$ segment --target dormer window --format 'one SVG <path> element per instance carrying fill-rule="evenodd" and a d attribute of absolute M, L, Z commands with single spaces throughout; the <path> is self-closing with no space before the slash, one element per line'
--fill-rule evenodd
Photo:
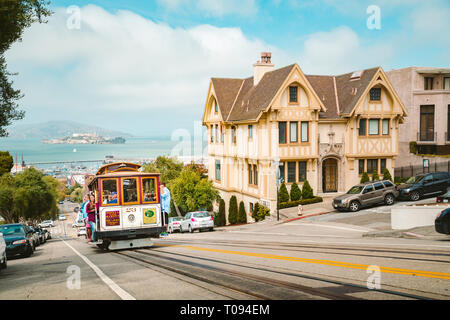
<path fill-rule="evenodd" d="M 292 103 L 298 103 L 298 87 L 296 86 L 290 86 L 289 89 L 289 102 Z"/>
<path fill-rule="evenodd" d="M 381 88 L 372 88 L 370 91 L 370 101 L 381 101 Z"/>
<path fill-rule="evenodd" d="M 215 113 L 218 113 L 218 106 L 217 102 L 214 102 L 215 108 Z"/>

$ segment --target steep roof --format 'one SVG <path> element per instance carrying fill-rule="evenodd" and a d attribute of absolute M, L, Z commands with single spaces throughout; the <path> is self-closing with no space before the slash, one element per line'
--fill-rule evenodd
<path fill-rule="evenodd" d="M 253 85 L 253 77 L 242 79 L 234 79 L 212 78 L 214 88 L 223 119 L 230 122 L 237 121 L 256 120 L 259 116 L 261 112 L 267 108 L 289 75 L 296 64 L 294 64 L 266 73 L 256 86 Z M 340 119 L 342 114 L 347 114 L 351 112 L 380 67 L 362 70 L 359 78 L 352 78 L 353 72 L 336 76 L 318 75 L 305 75 L 318 97 L 326 108 L 326 112 L 320 112 L 320 118 L 325 119 Z"/>

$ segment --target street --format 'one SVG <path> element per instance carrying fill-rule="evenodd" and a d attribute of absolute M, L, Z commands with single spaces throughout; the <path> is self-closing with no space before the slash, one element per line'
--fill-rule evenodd
<path fill-rule="evenodd" d="M 65 221 L 57 221 L 52 231 L 53 239 L 38 248 L 30 258 L 8 260 L 8 269 L 0 271 L 0 299 L 87 300 L 99 299 L 178 300 L 236 300 L 273 299 L 277 300 L 368 299 L 373 300 L 408 299 L 449 299 L 450 263 L 450 237 L 443 236 L 441 240 L 382 238 L 367 238 L 361 236 L 374 228 L 365 223 L 344 223 L 342 219 L 352 219 L 345 213 L 335 213 L 284 223 L 269 220 L 258 223 L 239 226 L 218 228 L 213 232 L 177 233 L 155 240 L 153 248 L 114 252 L 106 252 L 86 243 L 84 237 L 77 238 L 75 228 L 71 227 L 76 215 L 73 211 L 74 204 L 65 202 L 63 208 L 69 219 Z M 358 212 L 358 218 L 381 214 L 384 209 L 380 207 Z"/>

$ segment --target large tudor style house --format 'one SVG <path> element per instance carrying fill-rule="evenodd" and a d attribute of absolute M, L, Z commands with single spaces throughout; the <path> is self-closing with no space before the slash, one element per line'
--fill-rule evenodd
<path fill-rule="evenodd" d="M 261 60 L 254 64 L 254 76 L 245 79 L 211 78 L 203 116 L 203 124 L 209 132 L 209 176 L 227 205 L 230 197 L 235 195 L 239 201 L 244 201 L 248 215 L 257 201 L 265 205 L 275 212 L 277 200 L 277 168 L 280 177 L 289 188 L 294 181 L 301 187 L 304 181 L 308 181 L 316 194 L 348 191 L 350 187 L 360 182 L 363 172 L 372 173 L 375 169 L 381 175 L 386 167 L 392 173 L 398 155 L 398 127 L 407 115 L 406 110 L 381 67 L 364 70 L 336 76 L 305 75 L 296 63 L 274 71 L 270 53 L 262 53 Z"/>

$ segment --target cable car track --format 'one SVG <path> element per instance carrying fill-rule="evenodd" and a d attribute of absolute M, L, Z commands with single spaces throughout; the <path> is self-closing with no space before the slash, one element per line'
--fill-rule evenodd
<path fill-rule="evenodd" d="M 268 300 L 291 299 L 316 299 L 320 298 L 336 300 L 364 300 L 347 294 L 347 293 L 362 291 L 372 291 L 397 297 L 420 300 L 432 299 L 427 297 L 389 290 L 376 289 L 370 290 L 365 286 L 296 273 L 277 270 L 276 271 L 264 268 L 232 263 L 209 258 L 193 256 L 182 254 L 157 251 L 158 253 L 140 249 L 138 250 L 123 252 L 116 252 L 116 254 L 124 256 L 151 265 L 162 268 L 192 278 L 214 285 L 216 285 L 252 296 L 258 299 Z M 255 270 L 264 272 L 275 273 L 278 275 L 289 276 L 322 283 L 335 285 L 335 288 L 322 288 L 312 287 L 290 282 L 274 279 L 274 277 L 261 276 L 254 273 Z M 244 272 L 205 264 L 205 262 L 210 262 L 243 268 L 252 271 L 252 273 Z M 169 255 L 191 259 L 196 259 L 196 262 L 178 258 L 166 256 Z M 209 272 L 197 272 L 200 270 L 206 270 Z M 341 292 L 332 292 L 337 290 Z"/>

